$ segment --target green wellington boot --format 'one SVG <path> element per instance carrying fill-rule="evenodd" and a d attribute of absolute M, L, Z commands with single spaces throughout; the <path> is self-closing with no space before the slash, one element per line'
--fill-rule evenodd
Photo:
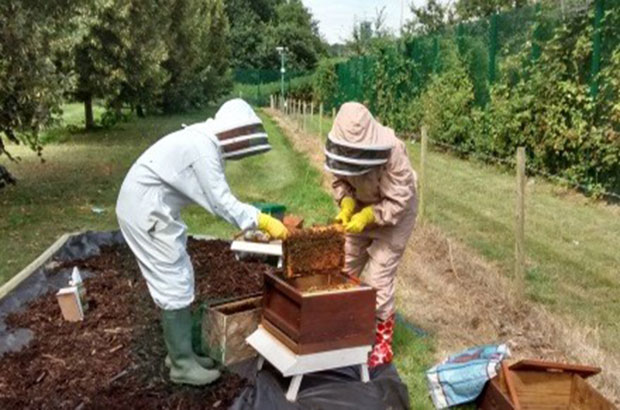
<path fill-rule="evenodd" d="M 190 307 L 176 310 L 162 310 L 162 324 L 165 342 L 170 360 L 170 378 L 173 383 L 182 384 L 187 384 L 199 386 L 212 383 L 220 377 L 220 372 L 216 370 L 208 370 L 204 368 L 197 362 L 196 357 L 192 349 L 191 337 L 192 319 Z"/>
<path fill-rule="evenodd" d="M 209 357 L 201 356 L 198 355 L 194 353 L 194 358 L 198 364 L 202 367 L 206 369 L 211 369 L 215 367 L 215 363 L 214 360 Z M 171 368 L 171 362 L 170 357 L 168 354 L 165 359 L 165 365 L 167 368 Z"/>

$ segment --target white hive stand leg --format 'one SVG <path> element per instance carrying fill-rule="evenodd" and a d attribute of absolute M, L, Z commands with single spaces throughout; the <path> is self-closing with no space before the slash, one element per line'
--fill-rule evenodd
<path fill-rule="evenodd" d="M 364 383 L 366 383 L 370 381 L 368 365 L 365 363 L 360 365 L 361 371 L 361 381 Z"/>
<path fill-rule="evenodd" d="M 293 376 L 287 393 L 286 395 L 286 399 L 290 402 L 292 402 L 296 401 L 297 396 L 301 383 L 303 376 L 303 374 L 299 375 L 297 375 Z"/>
<path fill-rule="evenodd" d="M 257 363 L 257 369 L 258 371 L 262 370 L 263 366 L 265 362 L 265 358 L 261 355 L 259 355 Z"/>

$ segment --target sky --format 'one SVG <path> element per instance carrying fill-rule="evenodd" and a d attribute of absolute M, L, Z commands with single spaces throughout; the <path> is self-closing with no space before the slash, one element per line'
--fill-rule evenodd
<path fill-rule="evenodd" d="M 400 27 L 401 13 L 401 1 L 404 5 L 404 22 L 411 18 L 411 14 L 408 4 L 412 1 L 410 0 L 302 0 L 304 5 L 309 8 L 315 18 L 319 23 L 319 28 L 321 33 L 330 44 L 343 42 L 351 36 L 354 22 L 367 19 L 374 20 L 378 10 L 385 7 L 386 23 L 387 27 L 398 33 Z M 424 4 L 426 0 L 413 0 L 413 3 L 417 6 Z"/>

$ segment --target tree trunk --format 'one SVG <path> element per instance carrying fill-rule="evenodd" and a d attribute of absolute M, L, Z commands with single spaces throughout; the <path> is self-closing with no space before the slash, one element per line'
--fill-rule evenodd
<path fill-rule="evenodd" d="M 143 107 L 141 104 L 138 104 L 136 107 L 136 112 L 138 117 L 143 118 L 145 117 L 145 115 Z"/>
<path fill-rule="evenodd" d="M 88 95 L 84 101 L 85 117 L 85 126 L 87 130 L 91 130 L 95 127 L 94 120 L 93 112 L 92 99 L 92 95 Z"/>

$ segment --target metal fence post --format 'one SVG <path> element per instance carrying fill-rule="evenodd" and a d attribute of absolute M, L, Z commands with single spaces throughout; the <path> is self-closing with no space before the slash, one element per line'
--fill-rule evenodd
<path fill-rule="evenodd" d="M 422 126 L 421 131 L 421 141 L 420 162 L 419 185 L 419 195 L 418 214 L 419 220 L 423 220 L 425 216 L 426 198 L 426 187 L 427 183 L 426 178 L 427 178 L 426 171 L 426 162 L 428 142 L 428 132 L 426 126 Z"/>
<path fill-rule="evenodd" d="M 518 147 L 516 158 L 516 202 L 515 225 L 515 278 L 517 285 L 521 297 L 525 295 L 525 182 L 526 178 L 525 169 L 525 147 Z"/>

